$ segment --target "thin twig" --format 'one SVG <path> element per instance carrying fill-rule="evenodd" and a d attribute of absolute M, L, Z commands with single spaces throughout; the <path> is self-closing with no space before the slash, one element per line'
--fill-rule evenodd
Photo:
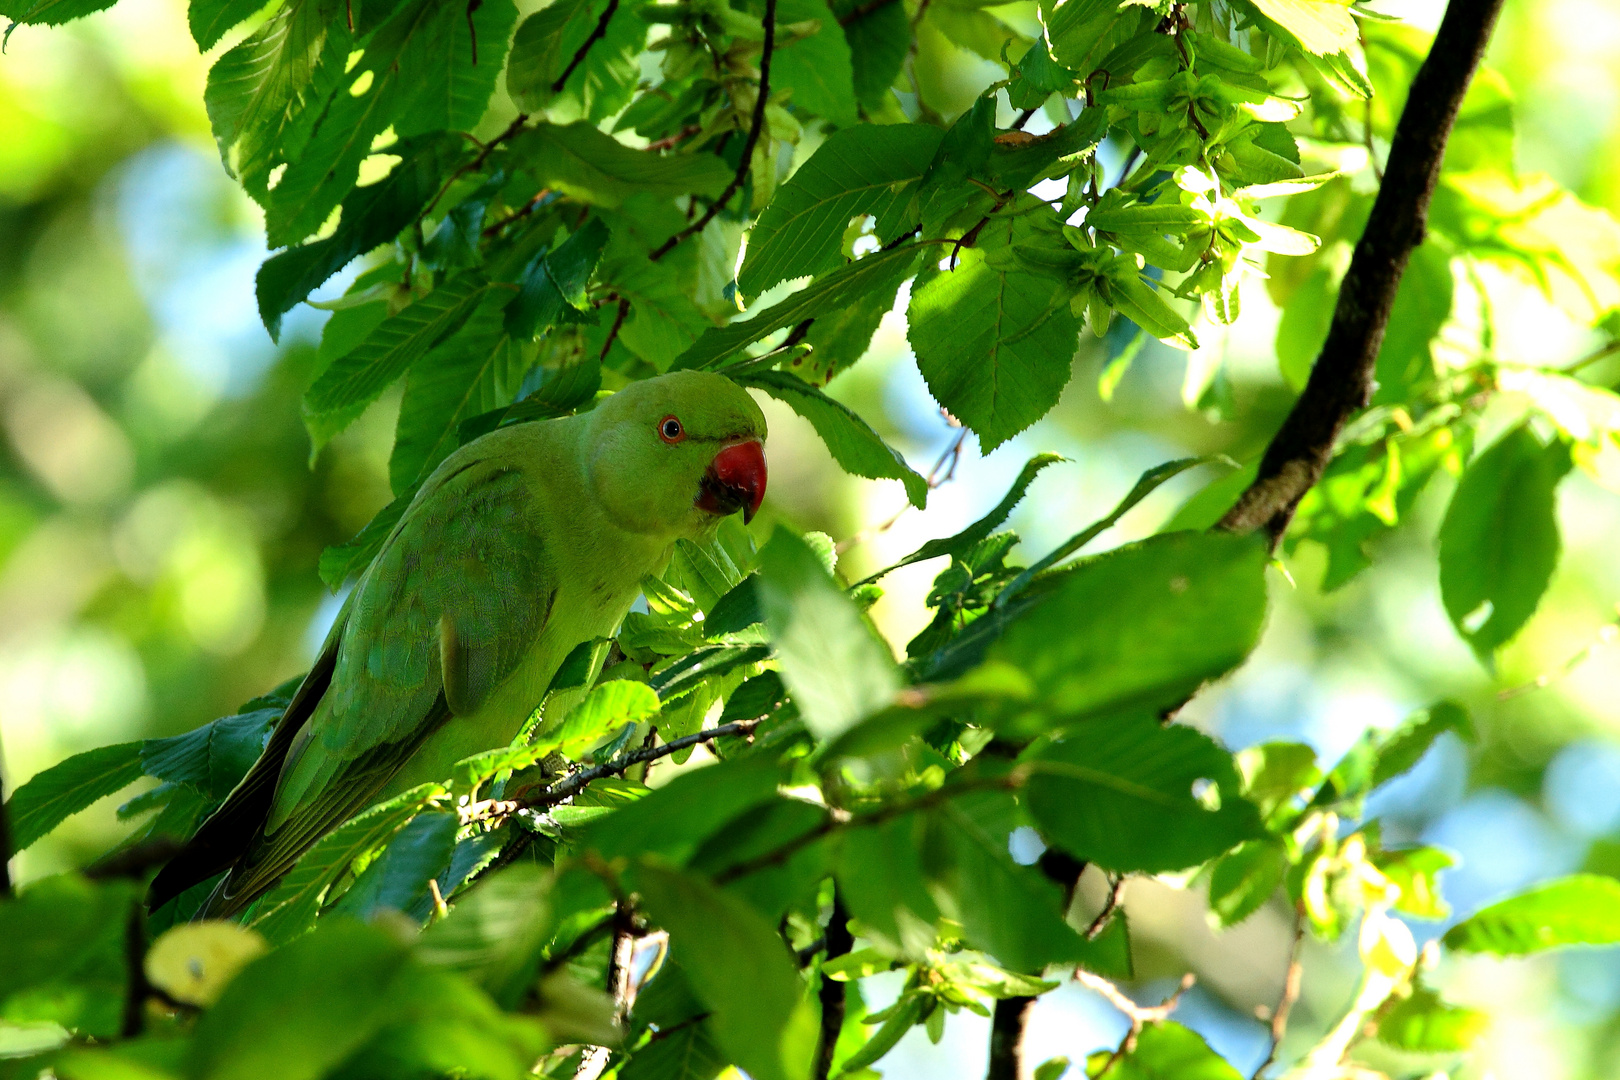
<path fill-rule="evenodd" d="M 612 347 L 626 319 L 630 309 L 630 301 L 626 298 L 620 298 L 615 319 L 605 340 L 599 356 L 599 362 L 605 362 Z"/>
<path fill-rule="evenodd" d="M 763 23 L 764 38 L 759 68 L 760 78 L 749 131 L 735 175 L 720 196 L 697 220 L 672 236 L 648 256 L 656 262 L 685 239 L 702 231 L 720 212 L 741 187 L 750 170 L 754 151 L 766 122 L 766 113 L 769 95 L 769 72 L 774 46 L 776 6 L 777 0 L 765 0 Z"/>
<path fill-rule="evenodd" d="M 1342 284 L 1327 339 L 1312 369 L 1307 385 L 1261 459 L 1257 477 L 1217 525 L 1221 529 L 1242 533 L 1264 529 L 1275 546 L 1281 539 L 1301 498 L 1319 480 L 1332 457 L 1338 435 L 1351 416 L 1366 406 L 1373 389 L 1373 373 L 1397 290 L 1411 253 L 1424 238 L 1430 201 L 1439 176 L 1448 139 L 1469 82 L 1484 52 L 1504 0 L 1449 4 L 1429 52 L 1412 83 L 1386 162 L 1385 177 Z"/>
<path fill-rule="evenodd" d="M 605 37 L 610 22 L 618 7 L 619 0 L 609 0 L 607 6 L 592 32 L 578 49 L 562 73 L 552 84 L 550 89 L 553 94 L 561 93 L 568 80 L 583 61 L 594 44 Z"/>
<path fill-rule="evenodd" d="M 523 809 L 539 809 L 555 805 L 577 794 L 593 781 L 622 773 L 636 765 L 657 760 L 689 747 L 731 735 L 750 734 L 763 718 L 736 721 L 697 732 L 651 748 L 645 747 L 625 753 L 602 764 L 574 773 L 534 795 L 507 800 L 485 800 L 460 807 L 461 825 L 504 818 Z"/>
<path fill-rule="evenodd" d="M 1556 369 L 1558 373 L 1568 375 L 1579 371 L 1620 351 L 1620 339 L 1602 347 L 1582 358 L 1560 369 Z"/>
<path fill-rule="evenodd" d="M 1286 1032 L 1292 1008 L 1297 1001 L 1301 992 L 1303 970 L 1300 955 L 1305 933 L 1305 920 L 1303 910 L 1296 909 L 1295 922 L 1283 987 L 1276 1007 L 1270 1015 L 1270 1047 L 1266 1057 L 1252 1074 L 1254 1080 L 1258 1080 L 1275 1061 Z"/>
<path fill-rule="evenodd" d="M 1085 933 L 1087 941 L 1095 940 L 1105 931 L 1118 907 L 1126 878 L 1121 875 L 1110 879 L 1110 889 L 1102 909 L 1089 925 Z"/>
<path fill-rule="evenodd" d="M 936 490 L 953 479 L 959 463 L 967 431 L 955 418 L 946 414 L 947 421 L 958 431 L 926 476 L 928 491 Z M 908 501 L 887 519 L 877 525 L 861 530 L 837 544 L 834 550 L 839 554 L 891 529 L 913 506 Z"/>
<path fill-rule="evenodd" d="M 1077 981 L 1105 998 L 1130 1020 L 1130 1030 L 1100 1071 L 1095 1074 L 1096 1079 L 1106 1075 L 1123 1056 L 1133 1050 L 1142 1031 L 1148 1023 L 1163 1021 L 1173 1013 L 1181 998 L 1196 982 L 1195 976 L 1190 972 L 1184 975 L 1177 990 L 1157 1006 L 1140 1006 L 1121 991 L 1110 981 L 1083 969 L 1076 969 L 1075 976 Z"/>
<path fill-rule="evenodd" d="M 534 209 L 543 204 L 552 193 L 551 189 L 543 188 L 532 197 L 525 205 L 504 218 L 490 225 L 483 230 L 482 236 L 486 238 L 494 235 L 510 224 L 532 213 Z"/>
<path fill-rule="evenodd" d="M 144 1031 L 146 1002 L 150 988 L 143 969 L 146 956 L 146 909 L 140 899 L 131 901 L 125 929 L 126 995 L 121 1018 L 120 1037 L 127 1039 L 138 1036 Z"/>

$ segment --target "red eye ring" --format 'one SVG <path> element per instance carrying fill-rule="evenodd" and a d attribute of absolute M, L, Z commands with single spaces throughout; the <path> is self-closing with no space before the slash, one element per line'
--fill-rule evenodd
<path fill-rule="evenodd" d="M 657 426 L 657 431 L 661 440 L 672 445 L 683 441 L 686 437 L 685 429 L 678 418 L 672 414 L 660 420 Z"/>

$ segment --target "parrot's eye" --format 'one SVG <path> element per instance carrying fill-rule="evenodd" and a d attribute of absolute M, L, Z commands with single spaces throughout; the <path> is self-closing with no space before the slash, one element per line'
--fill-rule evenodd
<path fill-rule="evenodd" d="M 658 434 L 663 441 L 670 444 L 681 442 L 685 437 L 685 430 L 677 417 L 670 415 L 662 419 L 658 425 Z"/>

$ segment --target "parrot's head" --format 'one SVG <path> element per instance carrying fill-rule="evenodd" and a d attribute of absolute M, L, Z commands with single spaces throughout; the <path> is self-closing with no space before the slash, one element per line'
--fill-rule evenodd
<path fill-rule="evenodd" d="M 725 377 L 708 372 L 680 371 L 636 382 L 602 401 L 591 414 L 591 480 L 600 499 L 620 525 L 632 531 L 693 538 L 713 528 L 723 516 L 740 511 L 749 521 L 761 504 L 768 474 L 763 449 L 766 432 L 765 417 L 746 391 Z"/>

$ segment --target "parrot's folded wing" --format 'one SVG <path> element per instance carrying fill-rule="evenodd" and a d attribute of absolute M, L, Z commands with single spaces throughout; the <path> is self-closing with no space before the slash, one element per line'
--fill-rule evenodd
<path fill-rule="evenodd" d="M 238 912 L 278 879 L 321 836 L 368 806 L 429 735 L 455 716 L 471 713 L 513 671 L 543 631 L 558 587 L 531 492 L 520 467 L 503 454 L 504 440 L 487 438 L 452 457 L 416 498 L 345 605 L 345 624 L 329 645 L 335 652 L 317 707 L 295 725 L 284 721 L 252 772 L 252 799 L 233 797 L 198 832 L 236 836 L 232 877 L 209 905 L 210 916 Z"/>

